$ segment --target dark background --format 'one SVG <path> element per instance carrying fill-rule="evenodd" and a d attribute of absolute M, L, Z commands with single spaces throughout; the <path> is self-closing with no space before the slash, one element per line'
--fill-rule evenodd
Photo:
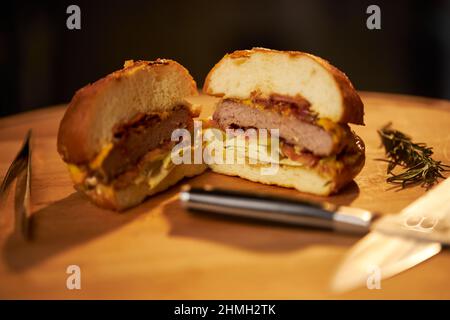
<path fill-rule="evenodd" d="M 121 67 L 125 59 L 142 59 L 149 60 L 162 57 L 175 59 L 188 68 L 200 87 L 209 69 L 227 52 L 259 46 L 280 49 L 307 51 L 323 57 L 347 73 L 357 89 L 401 93 L 450 99 L 450 1 L 296 1 L 292 0 L 270 1 L 201 1 L 197 0 L 175 1 L 96 1 L 19 1 L 9 4 L 2 3 L 0 10 L 0 59 L 1 75 L 0 116 L 6 115 L 69 101 L 77 89 Z M 81 7 L 81 30 L 67 30 L 66 25 L 66 7 L 75 3 Z M 381 30 L 367 30 L 366 25 L 366 7 L 374 3 L 381 7 Z"/>

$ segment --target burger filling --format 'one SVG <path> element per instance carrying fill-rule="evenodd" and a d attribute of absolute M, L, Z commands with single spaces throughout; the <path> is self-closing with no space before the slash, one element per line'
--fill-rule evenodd
<path fill-rule="evenodd" d="M 295 99 L 278 95 L 274 95 L 264 99 L 257 95 L 253 95 L 251 99 L 246 100 L 228 99 L 220 101 L 213 116 L 213 119 L 221 129 L 237 127 L 242 128 L 273 129 L 279 129 L 279 135 L 285 142 L 308 151 L 317 156 L 327 156 L 341 152 L 352 135 L 349 127 L 345 124 L 338 124 L 326 119 L 319 119 L 315 113 L 311 111 L 309 103 L 304 99 L 299 98 Z"/>
<path fill-rule="evenodd" d="M 357 136 L 353 134 L 348 125 L 336 123 L 324 118 L 320 119 L 311 109 L 307 100 L 300 98 L 294 98 L 277 95 L 272 95 L 265 99 L 254 93 L 251 98 L 246 100 L 232 99 L 224 99 L 219 102 L 213 115 L 212 126 L 217 127 L 222 130 L 239 128 L 246 129 L 252 128 L 259 129 L 278 129 L 280 138 L 279 151 L 279 164 L 284 165 L 314 167 L 323 172 L 337 169 L 346 165 L 359 165 L 361 151 L 364 149 L 362 142 Z"/>
<path fill-rule="evenodd" d="M 193 114 L 188 107 L 182 105 L 175 107 L 172 111 L 156 114 L 138 114 L 130 120 L 116 125 L 113 129 L 113 138 L 112 142 L 104 146 L 97 156 L 86 165 L 69 165 L 69 169 L 74 180 L 85 188 L 93 188 L 99 183 L 106 185 L 111 185 L 119 189 L 125 187 L 131 183 L 139 183 L 145 179 L 149 184 L 155 184 L 169 173 L 173 166 L 170 160 L 170 152 L 176 142 L 171 140 L 171 134 L 175 129 L 180 128 L 191 130 L 193 126 Z"/>
<path fill-rule="evenodd" d="M 133 167 L 147 152 L 156 148 L 161 148 L 165 150 L 170 151 L 172 145 L 171 136 L 172 132 L 178 128 L 193 128 L 192 114 L 187 108 L 177 107 L 173 112 L 165 114 L 140 114 L 130 121 L 117 126 L 114 130 L 114 134 L 113 147 L 102 163 L 99 169 L 99 176 L 106 181 L 110 181 L 122 173 Z"/>

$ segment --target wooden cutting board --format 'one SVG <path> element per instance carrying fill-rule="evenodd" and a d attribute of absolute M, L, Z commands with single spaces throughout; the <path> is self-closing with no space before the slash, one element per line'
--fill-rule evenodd
<path fill-rule="evenodd" d="M 32 193 L 34 242 L 25 244 L 11 236 L 7 221 L 13 216 L 12 195 L 0 214 L 0 298 L 88 298 L 229 299 L 252 298 L 257 299 L 352 298 L 450 298 L 450 253 L 448 249 L 422 264 L 391 279 L 383 280 L 380 290 L 359 289 L 348 293 L 337 295 L 329 291 L 329 284 L 338 263 L 358 238 L 331 232 L 240 221 L 185 212 L 180 206 L 176 197 L 180 185 L 150 199 L 140 206 L 121 214 L 97 208 L 73 190 L 66 168 L 56 152 L 56 132 L 65 107 L 59 106 L 0 119 L 0 175 L 2 179 L 15 155 L 28 128 L 34 128 L 34 141 Z M 366 109 L 366 127 L 353 127 L 366 143 L 367 157 L 365 168 L 355 181 L 339 194 L 325 200 L 386 213 L 396 213 L 424 193 L 422 188 L 414 187 L 399 191 L 385 183 L 386 164 L 373 159 L 384 157 L 376 130 L 391 120 L 396 128 L 413 135 L 414 139 L 434 147 L 436 158 L 450 164 L 450 102 L 416 97 L 376 93 L 361 93 Z M 187 182 L 194 185 L 209 184 L 222 187 L 317 199 L 289 189 L 262 185 L 239 179 L 208 172 Z M 66 289 L 67 269 L 68 265 L 79 265 L 81 272 L 81 290 Z M 214 98 L 198 97 L 193 101 L 205 105 L 205 113 L 211 112 Z"/>

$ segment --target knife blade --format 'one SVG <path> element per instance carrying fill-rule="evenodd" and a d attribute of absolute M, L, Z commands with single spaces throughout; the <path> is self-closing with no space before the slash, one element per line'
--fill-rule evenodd
<path fill-rule="evenodd" d="M 424 196 L 415 201 L 404 209 L 397 215 L 387 216 L 379 220 L 374 226 L 374 230 L 367 235 L 356 244 L 346 256 L 340 265 L 331 283 L 332 290 L 336 292 L 348 291 L 364 285 L 368 280 L 375 267 L 379 272 L 379 280 L 388 278 L 409 269 L 439 253 L 442 249 L 442 243 L 449 243 L 448 239 L 450 208 L 450 177 L 431 190 Z"/>
<path fill-rule="evenodd" d="M 438 242 L 433 242 L 412 238 L 398 236 L 388 235 L 378 231 L 373 231 L 359 241 L 350 251 L 344 260 L 340 265 L 332 280 L 331 287 L 332 291 L 341 293 L 347 291 L 366 285 L 372 275 L 375 271 L 379 272 L 379 281 L 386 279 L 413 267 L 422 262 L 427 260 L 440 252 L 443 246 Z"/>

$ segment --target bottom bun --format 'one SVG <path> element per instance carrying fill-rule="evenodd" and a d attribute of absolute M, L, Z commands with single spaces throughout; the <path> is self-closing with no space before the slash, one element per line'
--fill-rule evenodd
<path fill-rule="evenodd" d="M 359 159 L 352 165 L 345 166 L 336 171 L 330 169 L 328 173 L 321 173 L 317 169 L 299 166 L 280 165 L 276 174 L 272 175 L 265 175 L 261 174 L 261 170 L 265 166 L 250 164 L 247 162 L 244 164 L 235 164 L 231 165 L 225 164 L 213 164 L 209 165 L 212 171 L 222 174 L 233 176 L 237 176 L 252 181 L 270 185 L 276 185 L 289 188 L 293 188 L 299 191 L 316 195 L 327 196 L 338 191 L 347 184 L 352 181 L 361 170 L 364 164 L 364 152 L 358 155 Z"/>
<path fill-rule="evenodd" d="M 77 188 L 78 190 L 87 195 L 90 200 L 96 204 L 102 207 L 119 211 L 132 207 L 141 203 L 147 197 L 163 191 L 174 185 L 185 177 L 192 177 L 201 174 L 206 170 L 207 166 L 203 164 L 182 164 L 174 167 L 166 177 L 159 183 L 153 187 L 150 186 L 146 180 L 137 184 L 132 183 L 124 188 L 116 189 L 106 185 L 98 184 L 94 189 L 88 190 Z"/>

